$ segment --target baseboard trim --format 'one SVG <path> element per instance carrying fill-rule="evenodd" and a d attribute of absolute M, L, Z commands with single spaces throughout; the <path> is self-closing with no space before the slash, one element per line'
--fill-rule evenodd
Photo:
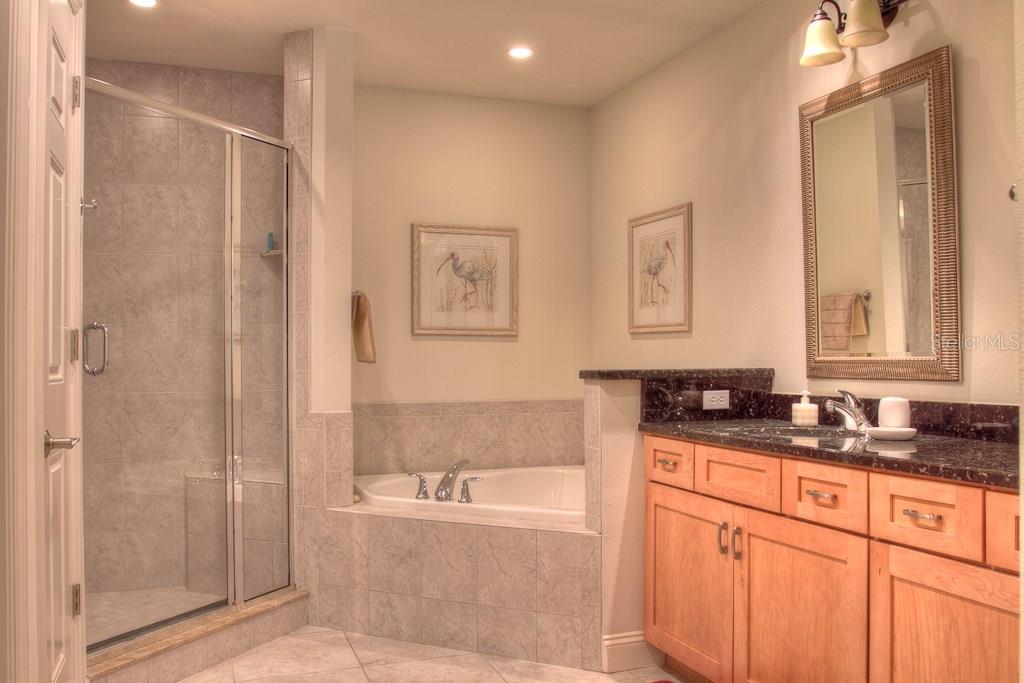
<path fill-rule="evenodd" d="M 611 673 L 654 666 L 661 666 L 665 660 L 664 654 L 646 642 L 642 631 L 620 633 L 604 635 L 602 639 L 602 664 L 604 672 Z"/>

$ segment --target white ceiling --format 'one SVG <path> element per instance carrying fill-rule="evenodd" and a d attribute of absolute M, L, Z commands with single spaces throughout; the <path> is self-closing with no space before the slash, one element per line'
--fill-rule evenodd
<path fill-rule="evenodd" d="M 155 9 L 138 9 L 125 0 L 89 0 L 87 7 L 87 54 L 95 58 L 119 59 L 263 73 L 281 73 L 282 34 L 317 25 L 345 26 L 356 31 L 356 76 L 358 83 L 583 106 L 595 104 L 760 1 L 750 0 L 159 0 Z M 522 43 L 534 47 L 535 57 L 525 62 L 513 62 L 505 53 L 509 46 Z"/>

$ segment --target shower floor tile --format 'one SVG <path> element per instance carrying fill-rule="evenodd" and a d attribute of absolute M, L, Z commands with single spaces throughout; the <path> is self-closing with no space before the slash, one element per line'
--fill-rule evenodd
<path fill-rule="evenodd" d="M 187 612 L 224 601 L 224 596 L 189 591 L 184 587 L 169 587 L 126 591 L 86 593 L 85 598 L 86 631 L 87 643 L 91 645 Z"/>

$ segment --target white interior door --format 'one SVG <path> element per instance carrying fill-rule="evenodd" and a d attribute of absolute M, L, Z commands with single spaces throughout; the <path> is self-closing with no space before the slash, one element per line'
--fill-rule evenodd
<path fill-rule="evenodd" d="M 72 343 L 72 331 L 78 328 L 80 316 L 80 190 L 82 183 L 82 114 L 75 101 L 75 79 L 82 67 L 80 55 L 82 30 L 81 0 L 48 0 L 45 46 L 45 128 L 43 201 L 44 316 L 43 336 L 44 382 L 45 470 L 42 482 L 44 509 L 43 529 L 45 556 L 44 576 L 43 653 L 46 674 L 50 682 L 83 680 L 84 643 L 81 610 L 82 556 L 81 448 L 76 446 L 81 431 L 81 396 L 80 363 L 74 362 L 78 343 Z"/>

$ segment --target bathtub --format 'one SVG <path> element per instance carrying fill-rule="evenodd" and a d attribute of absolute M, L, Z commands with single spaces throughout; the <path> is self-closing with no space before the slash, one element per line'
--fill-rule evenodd
<path fill-rule="evenodd" d="M 585 483 L 583 466 L 554 466 L 480 470 L 463 470 L 453 491 L 453 499 L 450 503 L 416 499 L 417 479 L 404 474 L 366 475 L 354 477 L 355 488 L 363 503 L 395 510 L 404 510 L 421 513 L 443 512 L 465 516 L 467 522 L 475 518 L 499 518 L 534 521 L 584 523 L 584 494 Z M 468 476 L 479 476 L 483 481 L 471 482 L 470 487 L 473 502 L 469 504 L 458 503 L 462 479 Z M 443 473 L 425 473 L 428 489 L 432 496 Z"/>

